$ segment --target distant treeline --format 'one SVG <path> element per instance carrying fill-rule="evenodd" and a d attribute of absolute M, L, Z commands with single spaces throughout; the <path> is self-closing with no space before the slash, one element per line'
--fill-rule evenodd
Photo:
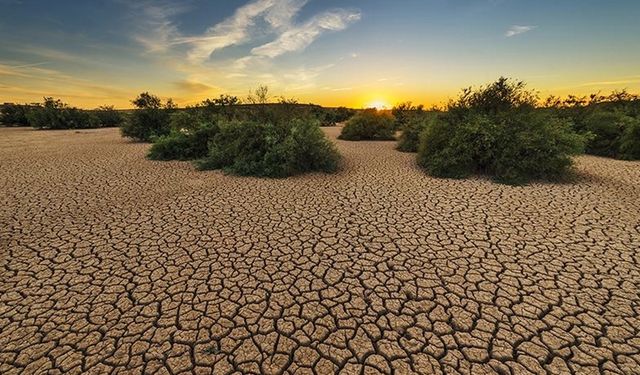
<path fill-rule="evenodd" d="M 281 98 L 276 102 L 264 102 L 257 100 L 253 102 L 242 103 L 240 99 L 234 96 L 224 95 L 214 99 L 207 99 L 196 105 L 178 109 L 170 98 L 165 104 L 160 104 L 160 98 L 148 93 L 142 93 L 133 102 L 135 109 L 127 110 L 117 110 L 110 106 L 102 106 L 92 110 L 79 109 L 64 103 L 60 100 L 45 96 L 43 103 L 20 104 L 6 103 L 0 105 L 0 124 L 11 127 L 26 126 L 31 126 L 38 129 L 70 129 L 136 126 L 130 122 L 132 117 L 137 117 L 134 112 L 153 110 L 161 121 L 162 116 L 167 118 L 163 121 L 168 124 L 168 118 L 171 113 L 180 112 L 199 113 L 203 116 L 221 116 L 227 119 L 252 119 L 269 120 L 269 114 L 279 114 L 290 117 L 294 114 L 298 117 L 310 116 L 320 121 L 321 126 L 331 126 L 337 123 L 345 121 L 354 114 L 355 110 L 344 107 L 328 108 L 313 104 L 301 104 L 294 100 Z"/>
<path fill-rule="evenodd" d="M 120 126 L 125 121 L 125 114 L 121 111 L 116 110 L 113 106 L 102 106 L 92 110 L 86 110 L 72 107 L 58 99 L 49 97 L 45 97 L 43 103 L 21 104 L 5 103 L 0 106 L 0 124 L 7 126 L 31 126 L 38 129 L 82 129 L 91 128 L 114 127 Z"/>

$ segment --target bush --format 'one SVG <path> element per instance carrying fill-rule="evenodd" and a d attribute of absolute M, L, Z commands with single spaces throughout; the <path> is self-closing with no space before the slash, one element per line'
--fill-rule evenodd
<path fill-rule="evenodd" d="M 436 120 L 437 116 L 436 114 L 424 114 L 420 116 L 413 116 L 406 121 L 396 149 L 403 152 L 417 152 L 419 147 L 420 139 L 420 135 L 424 129 L 432 124 Z"/>
<path fill-rule="evenodd" d="M 616 111 L 611 112 L 602 110 L 596 110 L 586 116 L 579 129 L 592 135 L 592 136 L 586 147 L 586 152 L 590 154 L 608 157 L 623 158 L 622 143 L 624 138 L 626 139 L 625 144 L 625 149 L 633 149 L 633 133 L 633 129 L 640 120 L 628 116 L 620 112 Z"/>
<path fill-rule="evenodd" d="M 535 95 L 525 90 L 523 83 L 513 83 L 502 78 L 495 83 L 475 91 L 466 89 L 458 100 L 449 104 L 449 111 L 433 124 L 425 128 L 421 135 L 418 162 L 430 174 L 440 177 L 462 178 L 476 173 L 489 175 L 499 182 L 511 184 L 521 184 L 535 179 L 556 180 L 566 175 L 572 164 L 571 156 L 583 151 L 587 137 L 574 132 L 569 121 L 561 119 L 548 112 L 536 110 L 533 106 Z"/>
<path fill-rule="evenodd" d="M 571 156 L 581 152 L 584 147 L 585 138 L 573 132 L 570 123 L 541 112 L 530 111 L 505 115 L 498 119 L 481 114 L 475 114 L 462 121 L 451 122 L 450 118 L 443 121 L 438 121 L 425 129 L 421 136 L 418 161 L 430 174 L 439 177 L 463 178 L 476 173 L 489 175 L 499 182 L 510 184 L 520 184 L 537 179 L 556 180 L 562 178 L 568 171 L 572 164 Z"/>
<path fill-rule="evenodd" d="M 339 139 L 356 141 L 365 140 L 394 140 L 394 123 L 393 119 L 389 114 L 382 112 L 378 112 L 374 109 L 368 109 L 356 115 L 349 120 L 343 128 L 341 133 Z"/>
<path fill-rule="evenodd" d="M 32 106 L 16 104 L 6 103 L 0 107 L 0 124 L 8 126 L 29 126 L 29 122 L 27 117 L 27 113 L 31 110 Z"/>
<path fill-rule="evenodd" d="M 640 118 L 636 118 L 626 126 L 623 134 L 620 141 L 620 151 L 619 156 L 621 159 L 632 160 L 640 160 Z"/>
<path fill-rule="evenodd" d="M 413 106 L 412 102 L 408 101 L 399 104 L 393 107 L 391 111 L 395 121 L 395 130 L 404 130 L 407 125 L 417 116 L 419 117 L 423 115 L 424 111 L 423 105 Z"/>
<path fill-rule="evenodd" d="M 121 129 L 122 135 L 138 141 L 149 142 L 154 138 L 168 135 L 171 131 L 170 120 L 170 116 L 173 111 L 174 107 L 173 103 L 170 98 L 163 106 L 160 98 L 146 92 L 141 94 L 131 102 L 138 108 L 132 112 L 127 121 L 122 124 Z"/>
<path fill-rule="evenodd" d="M 251 121 L 233 122 L 224 123 L 209 145 L 209 155 L 198 164 L 200 169 L 222 169 L 229 173 L 241 175 L 267 177 L 284 177 L 311 171 L 333 172 L 338 168 L 339 156 L 334 146 L 324 135 L 317 122 L 295 119 L 285 123 L 264 123 Z"/>
<path fill-rule="evenodd" d="M 117 127 L 121 125 L 124 121 L 124 117 L 119 111 L 115 110 L 113 106 L 101 106 L 92 112 L 97 118 L 99 122 L 102 127 Z"/>
<path fill-rule="evenodd" d="M 45 97 L 43 105 L 35 107 L 27 113 L 27 118 L 31 126 L 38 129 L 71 129 L 94 128 L 100 127 L 100 121 L 93 113 L 75 108 L 69 106 L 58 99 L 54 99 L 50 97 Z"/>
<path fill-rule="evenodd" d="M 219 127 L 217 123 L 212 121 L 206 123 L 196 115 L 186 112 L 174 113 L 171 117 L 171 132 L 167 135 L 155 138 L 154 143 L 150 149 L 148 155 L 149 158 L 155 160 L 193 160 L 203 158 L 208 154 L 208 144 L 219 131 Z"/>

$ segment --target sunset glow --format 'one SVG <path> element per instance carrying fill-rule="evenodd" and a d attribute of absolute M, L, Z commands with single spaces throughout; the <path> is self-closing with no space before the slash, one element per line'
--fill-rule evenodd
<path fill-rule="evenodd" d="M 23 102 L 41 101 L 43 96 L 53 96 L 83 108 L 109 104 L 128 109 L 131 99 L 140 91 L 150 91 L 164 98 L 172 97 L 178 105 L 188 105 L 224 93 L 242 97 L 258 85 L 268 85 L 272 94 L 328 106 L 387 107 L 408 100 L 428 106 L 445 102 L 466 86 L 484 84 L 504 75 L 525 81 L 543 96 L 577 94 L 624 89 L 640 92 L 640 22 L 640 2 L 621 2 L 619 7 L 600 1 L 531 2 L 522 0 L 402 1 L 237 0 L 221 2 L 199 1 L 109 1 L 98 2 L 52 1 L 1 1 L 0 28 L 0 101 Z"/>

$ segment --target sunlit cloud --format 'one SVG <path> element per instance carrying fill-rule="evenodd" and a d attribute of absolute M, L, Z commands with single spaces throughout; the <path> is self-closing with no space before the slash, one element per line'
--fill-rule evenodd
<path fill-rule="evenodd" d="M 259 56 L 264 56 L 272 58 L 279 56 L 285 53 L 304 49 L 308 46 L 320 35 L 325 31 L 337 31 L 344 30 L 350 24 L 360 19 L 360 13 L 355 11 L 337 10 L 335 11 L 330 11 L 314 17 L 302 25 L 294 27 L 281 34 L 276 40 L 258 47 L 252 49 L 252 54 Z"/>
<path fill-rule="evenodd" d="M 640 76 L 635 76 L 626 79 L 616 80 L 604 81 L 600 81 L 588 82 L 581 84 L 577 87 L 604 86 L 608 86 L 621 85 L 629 84 L 640 83 Z"/>
<path fill-rule="evenodd" d="M 141 29 L 138 33 L 134 35 L 134 39 L 140 43 L 150 52 L 162 52 L 167 50 L 173 42 L 180 34 L 177 27 L 171 20 L 171 18 L 189 9 L 183 5 L 169 2 L 158 2 L 144 1 L 142 2 L 134 2 L 130 4 L 137 13 L 141 13 L 141 17 L 135 17 L 141 24 Z"/>
<path fill-rule="evenodd" d="M 344 30 L 352 23 L 360 19 L 359 11 L 339 9 L 332 10 L 313 16 L 305 22 L 296 25 L 294 19 L 309 0 L 254 0 L 237 9 L 233 15 L 210 27 L 202 35 L 182 35 L 170 18 L 186 10 L 183 6 L 166 3 L 153 3 L 145 2 L 133 7 L 141 12 L 144 19 L 143 25 L 146 31 L 136 34 L 135 39 L 150 52 L 163 52 L 173 47 L 186 46 L 187 60 L 193 64 L 200 64 L 209 60 L 216 52 L 228 47 L 249 44 L 259 38 L 270 35 L 276 37 L 272 41 L 251 49 L 247 55 L 237 58 L 233 64 L 236 69 L 244 69 L 257 58 L 273 58 L 286 53 L 304 49 L 312 43 L 324 32 Z"/>
<path fill-rule="evenodd" d="M 511 37 L 525 33 L 526 33 L 533 30 L 537 28 L 537 26 L 529 26 L 513 25 L 506 31 L 505 36 L 507 37 Z"/>
<path fill-rule="evenodd" d="M 174 82 L 174 86 L 178 89 L 182 91 L 197 94 L 216 90 L 216 88 L 210 85 L 199 82 L 188 80 L 182 80 Z"/>
<path fill-rule="evenodd" d="M 192 45 L 188 55 L 189 60 L 196 63 L 205 61 L 216 51 L 234 45 L 244 44 L 252 39 L 252 29 L 259 20 L 264 20 L 269 30 L 261 30 L 262 33 L 289 28 L 294 17 L 305 4 L 307 0 L 256 0 L 237 9 L 234 15 L 211 27 L 202 35 L 177 38 L 175 43 Z"/>

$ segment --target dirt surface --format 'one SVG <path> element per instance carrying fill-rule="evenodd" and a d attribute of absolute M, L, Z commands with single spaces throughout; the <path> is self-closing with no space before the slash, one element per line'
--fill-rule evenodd
<path fill-rule="evenodd" d="M 28 129 L 0 129 L 0 373 L 268 373 L 364 373 L 639 374 L 640 362 L 640 163 L 589 157 L 578 157 L 579 180 L 573 184 L 538 184 L 513 188 L 481 179 L 451 180 L 430 178 L 416 167 L 413 155 L 394 151 L 394 142 L 336 142 L 345 159 L 343 171 L 335 175 L 314 174 L 280 180 L 232 177 L 218 172 L 198 172 L 187 162 L 152 162 L 143 158 L 148 146 L 123 140 L 116 129 L 84 131 L 36 131 Z M 339 129 L 326 129 L 334 139 Z"/>

